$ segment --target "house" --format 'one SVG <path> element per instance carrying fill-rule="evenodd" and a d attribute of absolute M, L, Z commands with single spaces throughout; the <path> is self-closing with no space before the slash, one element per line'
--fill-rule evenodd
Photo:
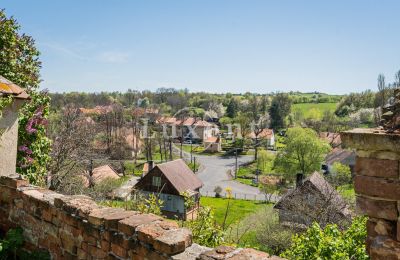
<path fill-rule="evenodd" d="M 257 135 L 253 131 L 246 136 L 254 141 L 257 139 L 259 143 L 265 144 L 264 145 L 268 148 L 273 148 L 275 145 L 275 137 L 273 129 L 269 129 L 265 128 L 267 129 L 262 129 L 260 133 L 256 136 Z"/>
<path fill-rule="evenodd" d="M 202 181 L 198 178 L 182 159 L 177 160 L 155 165 L 147 174 L 141 178 L 135 186 L 135 189 L 141 194 L 145 196 L 156 193 L 163 202 L 162 208 L 161 208 L 164 215 L 170 218 L 187 219 L 192 219 L 196 217 L 199 206 L 200 195 L 199 190 L 203 185 Z M 185 192 L 194 200 L 194 206 L 191 208 L 185 208 L 185 197 L 181 194 Z"/>
<path fill-rule="evenodd" d="M 203 151 L 212 153 L 217 152 L 221 152 L 222 150 L 221 143 L 221 139 L 218 135 L 217 137 L 210 137 L 204 141 L 204 146 L 205 150 Z"/>
<path fill-rule="evenodd" d="M 155 121 L 160 125 L 164 125 L 167 129 L 167 133 L 174 138 L 180 138 L 187 139 L 191 140 L 195 142 L 203 142 L 210 137 L 217 136 L 219 133 L 219 129 L 217 125 L 198 118 L 190 117 L 183 119 L 179 119 L 175 117 L 160 117 Z"/>
<path fill-rule="evenodd" d="M 325 159 L 325 163 L 322 165 L 322 169 L 326 172 L 324 173 L 330 173 L 335 162 L 337 162 L 350 167 L 351 173 L 354 173 L 354 169 L 356 158 L 356 154 L 354 151 L 342 149 L 340 148 L 335 148 L 327 155 Z"/>
<path fill-rule="evenodd" d="M 310 226 L 315 221 L 324 226 L 329 223 L 335 223 L 341 226 L 351 220 L 351 212 L 348 205 L 346 203 L 333 187 L 328 183 L 322 175 L 317 172 L 315 172 L 300 183 L 296 188 L 289 191 L 282 197 L 274 207 L 274 208 L 279 210 L 279 222 L 283 225 L 304 229 Z"/>
<path fill-rule="evenodd" d="M 16 168 L 16 161 L 18 137 L 18 110 L 26 100 L 30 98 L 28 94 L 20 87 L 5 78 L 0 75 L 0 98 L 5 98 L 12 97 L 11 103 L 0 110 L 0 156 L 1 160 L 0 167 L 0 176 L 7 176 L 15 174 Z"/>
<path fill-rule="evenodd" d="M 109 164 L 94 168 L 92 171 L 91 177 L 88 171 L 86 171 L 83 177 L 83 183 L 85 187 L 89 187 L 91 185 L 89 184 L 96 185 L 105 180 L 115 179 L 119 179 L 120 177 L 116 171 L 109 165 L 107 165 Z"/>

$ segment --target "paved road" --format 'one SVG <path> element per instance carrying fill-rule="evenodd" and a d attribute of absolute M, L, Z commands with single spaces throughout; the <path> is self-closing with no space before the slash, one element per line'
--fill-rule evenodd
<path fill-rule="evenodd" d="M 229 186 L 232 190 L 233 195 L 237 198 L 250 199 L 265 200 L 265 196 L 260 192 L 258 188 L 235 181 L 231 177 L 227 172 L 231 169 L 235 169 L 235 156 L 227 157 L 200 155 L 195 155 L 201 166 L 197 173 L 199 178 L 203 181 L 204 185 L 201 191 L 202 195 L 206 195 L 213 196 L 215 187 L 220 186 L 225 194 L 225 189 Z M 252 155 L 248 155 L 246 156 L 239 156 L 238 161 L 239 165 L 253 160 L 254 156 Z M 185 158 L 190 160 L 190 154 L 185 152 L 183 154 Z M 279 197 L 275 197 L 271 200 L 277 201 Z"/>

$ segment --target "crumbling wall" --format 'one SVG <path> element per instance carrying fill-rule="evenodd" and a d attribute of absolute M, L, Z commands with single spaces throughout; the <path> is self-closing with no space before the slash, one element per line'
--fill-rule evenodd
<path fill-rule="evenodd" d="M 387 133 L 383 130 L 371 129 L 357 129 L 340 134 L 343 144 L 357 150 L 354 181 L 356 196 L 356 206 L 358 212 L 369 216 L 367 224 L 367 229 L 368 237 L 366 243 L 368 253 L 372 259 L 400 259 L 400 224 L 399 220 L 400 200 L 400 135 Z"/>
<path fill-rule="evenodd" d="M 206 260 L 219 259 L 281 259 L 277 257 L 269 257 L 268 254 L 251 249 L 240 249 L 223 246 L 213 249 L 200 246 L 192 243 L 192 235 L 190 230 L 179 227 L 177 223 L 151 214 L 142 214 L 138 212 L 100 206 L 95 203 L 91 198 L 84 196 L 65 196 L 58 193 L 30 185 L 18 176 L 0 176 L 0 230 L 5 233 L 9 228 L 21 227 L 26 241 L 24 248 L 28 250 L 44 249 L 48 251 L 53 259 L 149 259 L 153 260 L 164 259 L 202 259 Z"/>

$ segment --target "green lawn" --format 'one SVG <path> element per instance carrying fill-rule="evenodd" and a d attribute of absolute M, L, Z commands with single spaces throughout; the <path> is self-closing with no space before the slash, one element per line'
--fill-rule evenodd
<path fill-rule="evenodd" d="M 262 202 L 254 201 L 240 200 L 220 198 L 205 197 L 201 197 L 200 202 L 202 206 L 209 206 L 214 210 L 214 214 L 217 222 L 220 226 L 223 223 L 228 201 L 230 201 L 230 210 L 229 210 L 226 223 L 229 225 L 233 223 L 237 222 L 243 219 L 247 215 L 255 212 L 261 208 L 271 206 L 271 205 Z"/>
<path fill-rule="evenodd" d="M 337 104 L 338 103 L 301 103 L 299 104 L 293 104 L 292 107 L 292 113 L 296 114 L 296 112 L 300 112 L 304 118 L 309 118 L 318 119 L 322 118 L 324 111 L 330 111 L 334 112 L 336 108 Z"/>

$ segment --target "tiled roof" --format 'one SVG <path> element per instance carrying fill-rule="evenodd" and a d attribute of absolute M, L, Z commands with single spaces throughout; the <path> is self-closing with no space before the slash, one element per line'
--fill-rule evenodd
<path fill-rule="evenodd" d="M 275 134 L 274 133 L 272 129 L 264 129 L 258 134 L 257 138 L 264 139 L 268 139 L 273 138 L 271 137 Z M 252 132 L 248 134 L 248 137 L 254 139 L 256 138 L 255 134 L 256 133 Z"/>
<path fill-rule="evenodd" d="M 109 165 L 104 165 L 93 169 L 93 173 L 92 178 L 94 184 L 97 184 L 107 179 L 119 179 L 120 177 L 114 169 Z M 87 172 L 86 172 L 84 180 L 84 185 L 87 186 L 89 185 L 88 174 Z"/>
<path fill-rule="evenodd" d="M 1 76 L 0 77 L 0 94 L 3 95 L 12 95 L 16 98 L 21 99 L 29 99 L 29 95 L 20 87 L 12 82 Z"/>
<path fill-rule="evenodd" d="M 336 162 L 338 162 L 347 165 L 355 165 L 355 161 L 356 155 L 354 151 L 346 150 L 339 148 L 335 148 L 326 156 L 326 160 L 325 160 L 327 165 L 332 165 Z"/>
<path fill-rule="evenodd" d="M 170 182 L 175 188 L 179 193 L 189 190 L 195 191 L 203 186 L 202 182 L 193 172 L 186 164 L 181 158 L 176 160 L 156 165 L 153 169 L 158 168 Z"/>
<path fill-rule="evenodd" d="M 205 142 L 208 143 L 218 143 L 219 141 L 219 137 L 210 137 L 206 139 Z"/>

